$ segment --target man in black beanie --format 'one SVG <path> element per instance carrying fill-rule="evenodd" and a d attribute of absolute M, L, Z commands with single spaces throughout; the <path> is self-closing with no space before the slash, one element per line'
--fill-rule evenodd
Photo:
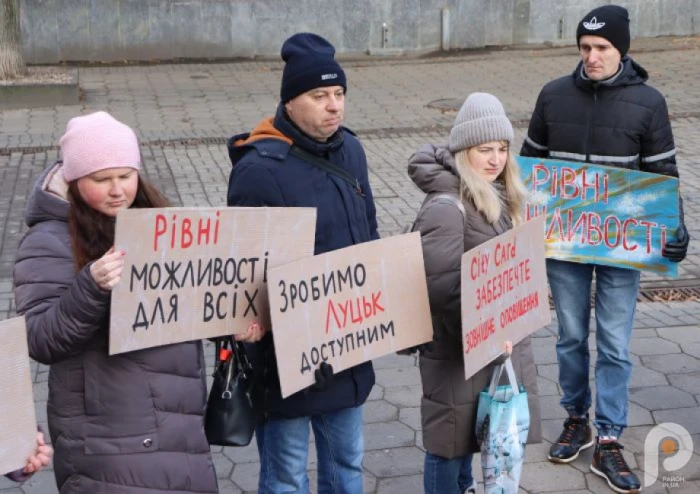
<path fill-rule="evenodd" d="M 646 84 L 648 73 L 627 55 L 630 44 L 629 16 L 625 8 L 614 5 L 606 5 L 593 10 L 582 19 L 576 32 L 581 61 L 572 74 L 549 82 L 540 92 L 521 151 L 522 156 L 585 162 L 637 170 L 677 177 L 676 152 L 665 99 L 658 91 Z M 625 461 L 619 439 L 627 424 L 628 404 L 628 386 L 632 370 L 629 349 L 640 279 L 639 271 L 595 264 L 582 264 L 547 258 L 547 272 L 559 323 L 557 350 L 559 382 L 563 392 L 561 404 L 569 414 L 559 438 L 550 448 L 549 460 L 556 463 L 567 463 L 576 459 L 580 451 L 596 444 L 590 471 L 604 478 L 617 493 L 639 492 L 640 482 Z M 596 279 L 595 305 L 597 356 L 595 368 L 596 400 L 594 424 L 598 433 L 594 440 L 587 413 L 592 403 L 589 382 L 589 351 L 588 347 L 591 285 L 594 274 Z M 689 238 L 684 222 L 682 203 L 679 197 L 679 227 L 661 253 L 671 261 L 680 262 L 686 257 Z"/>
<path fill-rule="evenodd" d="M 344 71 L 334 59 L 335 49 L 327 40 L 315 34 L 299 33 L 284 41 L 281 52 L 285 64 L 276 116 L 262 120 L 251 133 L 236 135 L 229 140 L 228 147 L 233 167 L 230 176 L 227 200 L 228 206 L 314 207 L 317 211 L 315 255 L 380 238 L 377 231 L 376 210 L 369 182 L 366 158 L 361 144 L 352 132 L 342 126 L 347 85 Z M 362 460 L 364 452 L 362 406 L 374 385 L 375 375 L 370 361 L 335 374 L 326 359 L 331 356 L 331 351 L 321 353 L 323 362 L 315 369 L 302 362 L 302 372 L 313 372 L 317 384 L 282 400 L 275 353 L 286 349 L 275 348 L 270 332 L 250 348 L 256 377 L 261 375 L 260 386 L 263 390 L 259 406 L 265 411 L 266 420 L 255 430 L 261 465 L 258 493 L 265 494 L 286 492 L 309 493 L 309 480 L 306 470 L 309 445 L 309 426 L 313 428 L 318 456 L 318 493 L 360 494 L 363 488 Z"/>

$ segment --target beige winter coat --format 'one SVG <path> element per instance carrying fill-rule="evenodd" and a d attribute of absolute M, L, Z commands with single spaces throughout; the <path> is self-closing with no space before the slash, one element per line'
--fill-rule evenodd
<path fill-rule="evenodd" d="M 425 145 L 409 159 L 408 174 L 419 188 L 428 194 L 414 226 L 414 231 L 421 231 L 434 334 L 433 348 L 420 356 L 420 368 L 423 390 L 421 409 L 424 448 L 432 454 L 450 459 L 479 451 L 474 430 L 479 393 L 488 385 L 492 371 L 492 366 L 483 369 L 470 379 L 465 380 L 462 354 L 460 308 L 460 264 L 462 254 L 511 228 L 511 221 L 505 214 L 496 225 L 489 224 L 470 202 L 464 201 L 465 217 L 454 201 L 432 198 L 439 193 L 459 194 L 459 182 L 453 157 L 447 148 Z M 512 359 L 517 376 L 528 392 L 530 415 L 529 443 L 541 442 L 540 406 L 537 392 L 536 371 L 530 340 L 527 338 L 514 347 Z"/>

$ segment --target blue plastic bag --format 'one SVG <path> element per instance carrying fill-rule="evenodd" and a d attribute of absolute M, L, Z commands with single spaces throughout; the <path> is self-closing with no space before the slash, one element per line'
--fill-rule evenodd
<path fill-rule="evenodd" d="M 489 388 L 480 393 L 476 421 L 476 436 L 480 445 L 482 469 L 484 481 L 484 493 L 489 494 L 517 494 L 523 463 L 530 422 L 530 417 L 527 396 L 524 388 L 518 384 L 510 357 L 503 364 L 495 367 Z M 502 372 L 505 367 L 511 384 L 498 386 Z"/>

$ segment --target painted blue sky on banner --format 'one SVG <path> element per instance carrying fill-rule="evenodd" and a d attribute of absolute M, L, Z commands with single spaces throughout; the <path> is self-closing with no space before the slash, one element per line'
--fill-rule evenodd
<path fill-rule="evenodd" d="M 547 257 L 583 263 L 594 263 L 647 271 L 672 277 L 677 277 L 678 264 L 669 261 L 660 255 L 667 238 L 672 238 L 678 226 L 678 180 L 671 177 L 632 170 L 581 163 L 517 157 L 523 179 L 530 194 L 527 204 L 527 218 L 546 213 L 545 244 Z"/>

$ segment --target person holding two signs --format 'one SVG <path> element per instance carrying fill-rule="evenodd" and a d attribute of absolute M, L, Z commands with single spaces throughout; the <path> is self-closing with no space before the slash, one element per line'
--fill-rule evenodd
<path fill-rule="evenodd" d="M 472 93 L 462 105 L 450 134 L 449 146 L 424 145 L 409 159 L 408 174 L 419 188 L 428 194 L 419 212 L 413 230 L 421 231 L 434 333 L 433 343 L 420 350 L 420 368 L 423 390 L 421 413 L 424 446 L 426 450 L 424 480 L 425 494 L 459 494 L 476 491 L 471 468 L 472 455 L 479 450 L 474 430 L 479 394 L 488 384 L 492 371 L 489 365 L 465 382 L 464 375 L 460 297 L 461 258 L 464 253 L 523 222 L 523 205 L 526 193 L 517 165 L 509 150 L 514 137 L 513 129 L 499 100 L 488 93 Z M 528 442 L 541 442 L 540 419 L 535 366 L 530 341 L 527 337 L 513 348 L 512 358 L 518 379 L 528 391 L 531 421 Z"/>
<path fill-rule="evenodd" d="M 233 136 L 229 142 L 229 153 L 233 166 L 230 176 L 227 200 L 228 206 L 269 207 L 314 207 L 317 211 L 314 254 L 320 254 L 378 239 L 376 210 L 368 177 L 367 161 L 362 145 L 352 132 L 342 126 L 347 86 L 345 73 L 334 58 L 335 48 L 325 39 L 313 33 L 297 33 L 285 41 L 280 52 L 285 64 L 276 116 L 262 120 L 252 132 Z M 364 452 L 362 408 L 375 382 L 372 362 L 367 362 L 336 373 L 330 364 L 323 362 L 313 370 L 316 380 L 314 386 L 282 399 L 275 353 L 286 349 L 275 347 L 272 333 L 251 348 L 251 359 L 257 375 L 262 375 L 260 386 L 264 391 L 261 406 L 267 419 L 255 432 L 261 461 L 258 493 L 273 494 L 284 492 L 309 493 L 309 479 L 306 471 L 309 448 L 309 430 L 313 427 L 318 455 L 318 493 L 362 493 L 363 485 L 362 462 Z"/>
<path fill-rule="evenodd" d="M 189 342 L 108 356 L 108 332 L 111 290 L 122 281 L 125 253 L 114 249 L 115 216 L 120 209 L 166 207 L 169 202 L 139 175 L 141 159 L 138 141 L 133 130 L 103 111 L 71 119 L 60 142 L 63 160 L 49 167 L 39 178 L 30 196 L 25 219 L 29 229 L 20 245 L 14 275 L 17 312 L 25 316 L 30 357 L 51 367 L 49 376 L 48 421 L 55 452 L 54 470 L 58 488 L 63 494 L 128 492 L 133 494 L 169 491 L 207 493 L 218 493 L 216 476 L 204 430 L 203 418 L 206 402 L 205 363 L 201 341 Z M 262 330 L 252 327 L 243 338 L 260 339 Z"/>

